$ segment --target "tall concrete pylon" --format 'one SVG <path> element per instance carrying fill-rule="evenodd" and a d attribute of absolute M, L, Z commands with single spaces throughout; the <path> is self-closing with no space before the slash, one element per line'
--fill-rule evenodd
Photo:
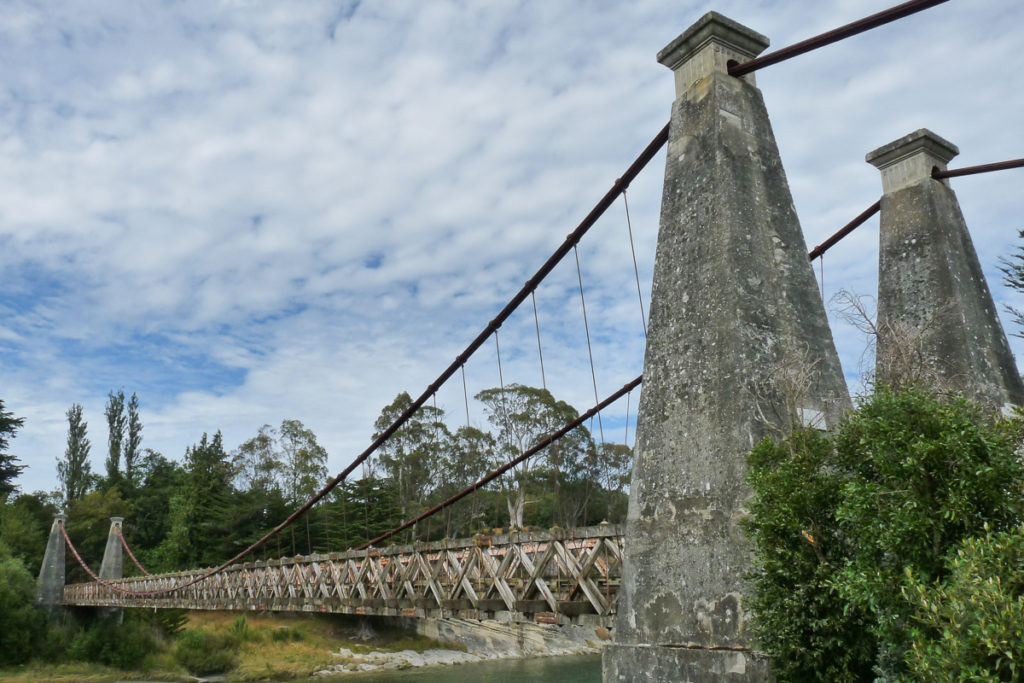
<path fill-rule="evenodd" d="M 103 580 L 113 580 L 123 578 L 123 554 L 120 534 L 123 521 L 123 517 L 112 517 L 100 570 L 98 575 Z M 123 618 L 123 610 L 119 608 L 101 608 L 100 613 L 103 617 L 114 619 L 120 622 Z"/>
<path fill-rule="evenodd" d="M 65 583 L 65 542 L 61 531 L 61 527 L 67 519 L 65 514 L 57 514 L 54 518 L 37 581 L 36 604 L 45 608 L 55 614 L 60 608 L 63 598 L 63 591 Z"/>
<path fill-rule="evenodd" d="M 677 100 L 673 103 L 628 516 L 623 575 L 614 640 L 604 653 L 604 681 L 767 681 L 770 664 L 751 637 L 743 577 L 750 567 L 750 550 L 740 523 L 748 514 L 749 489 L 744 480 L 747 453 L 766 434 L 783 434 L 796 423 L 825 428 L 835 426 L 850 403 L 847 389 L 761 94 L 751 76 L 736 78 L 726 73 L 729 61 L 748 61 L 767 47 L 769 39 L 716 13 L 707 14 L 658 54 L 659 61 L 674 70 Z"/>
<path fill-rule="evenodd" d="M 870 152 L 865 159 L 881 171 L 883 190 L 881 202 L 876 367 L 877 379 L 894 386 L 909 381 L 925 382 L 945 391 L 961 391 L 969 398 L 995 409 L 1024 403 L 1024 389 L 955 194 L 946 180 L 932 179 L 933 169 L 946 170 L 946 164 L 960 152 L 957 147 L 929 130 L 921 129 Z"/>
<path fill-rule="evenodd" d="M 120 534 L 123 521 L 123 517 L 112 517 L 105 548 L 99 575 L 100 579 L 111 580 L 123 578 L 123 555 Z"/>

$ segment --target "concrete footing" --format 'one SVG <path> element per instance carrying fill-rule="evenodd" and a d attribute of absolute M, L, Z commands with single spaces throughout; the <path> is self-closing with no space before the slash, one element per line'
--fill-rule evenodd
<path fill-rule="evenodd" d="M 603 680 L 608 681 L 737 681 L 770 681 L 770 660 L 765 656 L 752 651 L 712 650 L 694 648 L 641 645 L 621 645 L 611 644 L 603 652 Z"/>

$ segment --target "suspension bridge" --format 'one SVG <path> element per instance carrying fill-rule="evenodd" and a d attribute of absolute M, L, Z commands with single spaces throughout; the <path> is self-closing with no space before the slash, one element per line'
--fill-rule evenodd
<path fill-rule="evenodd" d="M 1024 159 L 948 170 L 957 148 L 924 128 L 871 152 L 867 160 L 881 171 L 883 196 L 826 241 L 807 250 L 763 103 L 752 77 L 753 72 L 940 4 L 947 0 L 914 0 L 761 57 L 768 38 L 711 12 L 666 47 L 657 58 L 675 73 L 676 99 L 669 122 L 520 290 L 406 410 L 337 476 L 262 538 L 219 566 L 151 576 L 138 562 L 114 519 L 101 569 L 94 572 L 65 531 L 63 515 L 55 520 L 40 576 L 40 603 L 58 606 L 310 611 L 420 618 L 443 616 L 541 623 L 615 626 L 614 642 L 605 653 L 605 680 L 678 680 L 681 670 L 694 680 L 766 680 L 769 666 L 748 633 L 743 579 L 749 560 L 740 523 L 745 513 L 745 455 L 761 435 L 795 427 L 832 428 L 851 404 L 810 263 L 880 212 L 879 325 L 930 330 L 921 344 L 924 361 L 963 386 L 964 393 L 993 408 L 1024 402 L 1020 380 L 948 178 L 1024 166 Z M 464 367 L 492 339 L 502 393 L 505 388 L 498 331 L 571 252 L 575 258 L 595 403 L 593 407 L 450 498 L 351 551 L 253 561 L 248 556 L 305 514 L 379 450 L 460 371 L 468 405 Z M 627 525 L 500 534 L 403 545 L 385 543 L 510 472 L 588 421 L 600 420 L 602 412 L 642 384 Z M 639 173 L 666 145 L 668 149 L 659 240 L 648 319 L 634 254 L 637 296 L 647 342 L 643 374 L 600 400 L 577 246 L 597 220 L 622 197 L 632 246 L 626 190 Z M 69 551 L 94 581 L 64 586 L 65 550 Z M 879 375 L 894 340 L 878 334 Z M 142 575 L 123 578 L 122 550 L 135 562 Z M 533 305 L 538 357 L 543 377 L 542 329 Z"/>

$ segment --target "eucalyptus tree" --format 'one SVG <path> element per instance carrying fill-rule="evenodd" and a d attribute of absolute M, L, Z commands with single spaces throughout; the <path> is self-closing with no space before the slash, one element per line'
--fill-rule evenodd
<path fill-rule="evenodd" d="M 424 405 L 384 443 L 380 451 L 379 462 L 386 476 L 391 479 L 397 491 L 401 517 L 405 519 L 424 502 L 437 485 L 437 476 L 442 466 L 443 457 L 450 434 L 444 422 L 444 410 L 430 405 Z M 408 392 L 399 393 L 393 402 L 384 408 L 374 424 L 376 438 L 413 404 Z"/>
<path fill-rule="evenodd" d="M 546 389 L 516 384 L 483 390 L 474 397 L 484 404 L 488 419 L 497 432 L 495 452 L 499 462 L 511 462 L 543 439 L 579 416 L 575 408 L 566 402 L 558 400 Z M 560 490 L 563 484 L 580 480 L 587 476 L 594 445 L 588 430 L 580 426 L 534 456 L 514 466 L 510 475 L 504 478 L 510 525 L 517 528 L 524 526 L 527 489 L 534 483 L 534 475 L 537 470 L 549 467 L 556 500 L 564 499 L 566 492 Z"/>

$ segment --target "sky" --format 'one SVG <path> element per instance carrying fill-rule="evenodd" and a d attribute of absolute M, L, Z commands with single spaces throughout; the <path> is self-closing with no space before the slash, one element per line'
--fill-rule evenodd
<path fill-rule="evenodd" d="M 4 0 L 0 13 L 0 398 L 25 424 L 9 449 L 28 467 L 17 481 L 24 491 L 57 489 L 56 462 L 65 450 L 68 407 L 80 402 L 88 422 L 94 471 L 102 471 L 107 436 L 103 409 L 110 390 L 139 395 L 145 446 L 176 460 L 204 434 L 221 430 L 229 450 L 255 435 L 260 426 L 298 418 L 319 437 L 335 474 L 369 443 L 378 412 L 403 390 L 416 397 L 481 330 L 576 225 L 667 121 L 674 93 L 671 72 L 655 61 L 656 53 L 709 9 L 721 12 L 784 46 L 896 4 L 891 0 L 545 2 L 372 0 L 363 2 L 219 0 L 149 2 Z M 757 73 L 808 246 L 816 245 L 879 198 L 880 174 L 863 160 L 867 152 L 924 126 L 960 146 L 951 168 L 1024 157 L 1024 73 L 1019 68 L 1024 4 L 1002 0 L 954 1 Z M 570 255 L 536 295 L 547 386 L 582 411 L 612 392 L 642 371 L 643 333 L 625 211 L 620 200 L 579 245 L 580 275 Z M 999 259 L 1016 247 L 1024 223 L 1023 170 L 952 179 L 997 305 L 1024 301 L 1000 284 Z M 823 274 L 826 303 L 841 289 L 873 296 L 877 277 L 877 219 L 825 255 Z M 649 299 L 664 159 L 660 154 L 628 191 L 642 299 Z M 467 392 L 458 373 L 437 395 L 454 429 L 468 421 L 486 424 L 473 394 L 500 381 L 492 343 L 466 365 Z M 541 384 L 533 310 L 529 303 L 500 330 L 503 382 Z M 836 344 L 852 390 L 865 365 L 863 334 L 830 313 Z M 601 419 L 607 441 L 633 438 L 621 403 Z M 596 375 L 591 378 L 578 279 L 582 280 Z"/>

